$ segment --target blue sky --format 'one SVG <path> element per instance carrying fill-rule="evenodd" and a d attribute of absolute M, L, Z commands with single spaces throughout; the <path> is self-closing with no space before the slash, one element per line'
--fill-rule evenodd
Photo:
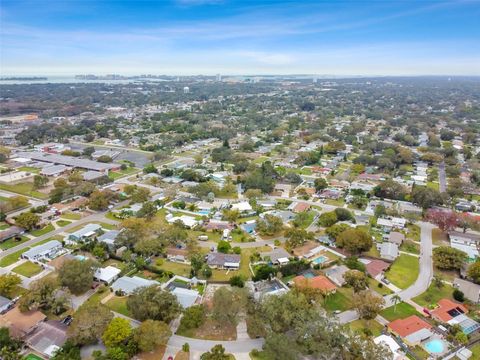
<path fill-rule="evenodd" d="M 480 75 L 480 0 L 453 1 L 288 1 L 178 0 L 138 1 L 68 0 L 56 1 L 28 0 L 1 0 L 0 5 L 0 74 L 34 75 L 67 75 L 80 73 L 161 74 L 319 74 L 342 75 L 422 75 L 427 74 Z"/>

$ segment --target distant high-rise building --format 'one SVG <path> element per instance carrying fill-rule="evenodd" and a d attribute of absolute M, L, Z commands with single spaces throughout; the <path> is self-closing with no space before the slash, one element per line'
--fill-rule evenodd
<path fill-rule="evenodd" d="M 216 74 L 216 80 L 217 82 L 221 82 L 222 81 L 222 77 L 221 74 Z"/>
<path fill-rule="evenodd" d="M 188 88 L 187 86 L 183 88 L 183 90 L 184 94 L 188 94 L 190 90 L 189 87 Z"/>

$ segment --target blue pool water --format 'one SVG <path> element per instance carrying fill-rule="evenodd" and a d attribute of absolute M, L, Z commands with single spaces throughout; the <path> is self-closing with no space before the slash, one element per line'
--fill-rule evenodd
<path fill-rule="evenodd" d="M 327 261 L 328 259 L 328 258 L 324 256 L 320 256 L 316 258 L 312 261 L 312 263 L 317 264 L 321 264 Z"/>
<path fill-rule="evenodd" d="M 315 277 L 315 274 L 311 273 L 312 272 L 308 272 L 303 275 L 303 276 L 308 279 L 311 278 Z"/>
<path fill-rule="evenodd" d="M 444 352 L 445 348 L 443 341 L 439 339 L 434 339 L 429 341 L 424 344 L 425 349 L 430 353 L 436 354 Z"/>
<path fill-rule="evenodd" d="M 207 210 L 200 210 L 196 212 L 200 215 L 209 215 L 210 212 Z"/>
<path fill-rule="evenodd" d="M 86 259 L 86 257 L 82 255 L 76 255 L 75 258 L 76 258 L 81 261 L 87 260 Z"/>

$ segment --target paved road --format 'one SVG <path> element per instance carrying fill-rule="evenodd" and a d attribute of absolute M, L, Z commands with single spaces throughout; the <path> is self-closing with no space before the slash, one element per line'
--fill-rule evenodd
<path fill-rule="evenodd" d="M 443 162 L 439 164 L 438 169 L 439 187 L 439 191 L 442 193 L 446 192 L 447 184 L 445 168 L 445 162 Z"/>
<path fill-rule="evenodd" d="M 409 301 L 413 298 L 421 294 L 427 290 L 431 282 L 433 275 L 432 248 L 432 229 L 436 227 L 430 223 L 420 222 L 419 225 L 421 229 L 421 253 L 419 261 L 420 263 L 419 274 L 414 284 L 407 288 L 397 293 L 402 299 L 404 301 Z M 337 317 L 340 323 L 348 323 L 358 319 L 357 311 L 351 310 L 340 313 Z M 393 306 L 395 304 L 392 300 L 393 294 L 385 297 L 385 307 Z"/>
<path fill-rule="evenodd" d="M 25 242 L 19 245 L 6 250 L 0 253 L 0 259 L 8 255 L 18 251 L 25 248 L 33 246 L 37 243 L 50 238 L 60 233 L 66 232 L 80 225 L 95 222 L 102 222 L 114 225 L 118 224 L 118 222 L 105 218 L 107 211 L 95 213 L 72 223 L 63 227 L 54 230 L 48 233 Z M 128 204 L 128 201 L 124 201 L 117 204 L 115 208 L 124 206 L 124 205 Z"/>

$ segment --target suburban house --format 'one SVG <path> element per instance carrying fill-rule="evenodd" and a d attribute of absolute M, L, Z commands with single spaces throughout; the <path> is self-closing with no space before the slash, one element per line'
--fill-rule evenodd
<path fill-rule="evenodd" d="M 432 317 L 436 320 L 451 325 L 459 325 L 464 333 L 467 335 L 479 329 L 480 329 L 480 324 L 473 320 L 467 316 L 468 310 L 464 305 L 455 302 L 449 299 L 444 298 L 444 299 L 439 300 L 436 308 L 430 312 Z"/>
<path fill-rule="evenodd" d="M 270 280 L 263 280 L 256 282 L 250 282 L 248 283 L 250 287 L 250 292 L 253 293 L 253 296 L 256 301 L 259 301 L 269 296 L 281 295 L 291 290 L 281 280 L 274 278 Z"/>
<path fill-rule="evenodd" d="M 72 233 L 68 236 L 68 240 L 79 241 L 83 241 L 87 240 L 92 239 L 102 233 L 102 227 L 98 224 L 91 223 L 91 224 L 86 225 L 82 228 Z"/>
<path fill-rule="evenodd" d="M 59 241 L 55 240 L 51 240 L 46 243 L 36 246 L 24 252 L 21 256 L 23 258 L 32 261 L 51 260 L 56 257 L 60 255 L 60 253 L 63 249 L 62 245 Z"/>
<path fill-rule="evenodd" d="M 427 339 L 433 335 L 432 330 L 431 332 L 432 326 L 431 325 L 416 315 L 412 315 L 403 319 L 398 319 L 389 323 L 388 326 L 389 331 L 395 335 L 401 337 L 405 343 L 411 346 L 415 346 L 419 344 L 424 340 Z"/>
<path fill-rule="evenodd" d="M 391 336 L 383 334 L 373 339 L 375 344 L 381 344 L 389 348 L 392 354 L 391 360 L 400 360 L 407 359 L 407 357 L 403 354 L 402 349 L 395 339 Z"/>
<path fill-rule="evenodd" d="M 476 304 L 480 304 L 480 285 L 474 283 L 469 281 L 458 278 L 454 278 L 453 286 L 464 293 L 465 298 L 472 302 Z"/>
<path fill-rule="evenodd" d="M 396 244 L 399 246 L 402 244 L 405 239 L 405 235 L 402 233 L 394 231 L 393 231 L 389 234 L 388 241 L 388 242 Z"/>
<path fill-rule="evenodd" d="M 344 276 L 346 272 L 350 270 L 349 268 L 344 265 L 340 265 L 338 266 L 334 266 L 324 271 L 325 275 L 334 283 L 338 286 L 342 287 L 345 283 Z"/>
<path fill-rule="evenodd" d="M 208 222 L 205 226 L 206 229 L 209 230 L 223 230 L 228 229 L 232 230 L 234 227 L 232 224 L 227 221 L 210 219 Z"/>
<path fill-rule="evenodd" d="M 142 287 L 146 287 L 154 285 L 159 285 L 158 281 L 145 279 L 137 276 L 130 277 L 124 276 L 115 281 L 111 286 L 111 287 L 114 292 L 119 292 L 126 295 L 130 295 L 132 293 L 138 288 Z"/>
<path fill-rule="evenodd" d="M 366 270 L 371 277 L 372 275 L 372 278 L 376 278 L 376 277 L 384 272 L 390 265 L 390 264 L 382 260 L 376 259 L 363 259 L 363 258 L 359 260 L 366 266 Z"/>
<path fill-rule="evenodd" d="M 108 266 L 104 268 L 99 268 L 95 271 L 94 275 L 94 279 L 98 281 L 102 282 L 108 285 L 110 284 L 118 278 L 118 276 L 121 272 L 121 270 L 113 266 Z"/>
<path fill-rule="evenodd" d="M 376 245 L 378 246 L 377 247 L 380 252 L 380 257 L 383 259 L 393 261 L 399 256 L 399 252 L 398 245 L 394 243 L 388 242 L 384 242 Z"/>
<path fill-rule="evenodd" d="M 17 226 L 12 226 L 7 229 L 3 231 L 0 231 L 0 243 L 10 239 L 13 238 L 21 236 L 25 231 L 24 229 Z"/>
<path fill-rule="evenodd" d="M 293 211 L 294 213 L 298 213 L 307 211 L 309 210 L 311 206 L 308 203 L 304 202 L 298 202 L 290 205 L 288 209 Z"/>
<path fill-rule="evenodd" d="M 2 296 L 0 296 L 0 314 L 3 314 L 11 308 L 14 304 L 11 300 Z"/>
<path fill-rule="evenodd" d="M 188 256 L 188 251 L 185 249 L 178 248 L 174 247 L 170 247 L 166 249 L 167 260 L 174 262 L 183 263 L 189 263 Z"/>
<path fill-rule="evenodd" d="M 450 244 L 451 247 L 462 251 L 466 253 L 471 260 L 476 259 L 480 255 L 479 251 L 480 239 L 480 235 L 472 233 L 466 233 L 454 231 L 449 232 Z"/>
<path fill-rule="evenodd" d="M 193 217 L 188 215 L 174 216 L 172 214 L 168 214 L 166 217 L 166 221 L 170 224 L 172 224 L 178 221 L 188 228 L 193 228 L 199 224 L 200 222 Z"/>
<path fill-rule="evenodd" d="M 231 206 L 232 211 L 233 210 L 237 210 L 241 213 L 247 213 L 252 211 L 253 210 L 251 205 L 246 201 L 241 202 L 237 203 L 236 203 Z"/>
<path fill-rule="evenodd" d="M 403 229 L 406 225 L 406 219 L 402 218 L 394 217 L 390 217 L 392 218 L 379 218 L 377 221 L 377 226 L 382 227 L 389 230 L 394 229 L 392 228 Z"/>
<path fill-rule="evenodd" d="M 211 268 L 224 269 L 233 270 L 237 270 L 240 268 L 240 264 L 241 256 L 234 254 L 227 254 L 221 253 L 215 252 L 217 253 L 209 253 L 207 256 L 207 263 Z"/>
<path fill-rule="evenodd" d="M 0 316 L 0 327 L 5 327 L 9 328 L 11 336 L 16 338 L 21 339 L 28 335 L 32 333 L 39 324 L 46 319 L 46 315 L 36 310 L 24 312 L 20 311 L 18 305 L 4 314 Z"/>
<path fill-rule="evenodd" d="M 316 289 L 326 293 L 336 293 L 336 286 L 327 278 L 325 276 L 319 275 L 309 278 L 302 275 L 298 275 L 292 280 L 295 286 L 300 288 L 305 287 Z"/>
<path fill-rule="evenodd" d="M 37 352 L 49 358 L 53 356 L 57 350 L 63 346 L 67 339 L 67 328 L 68 326 L 59 321 L 51 320 L 39 323 L 35 330 L 25 338 L 25 341 L 28 346 Z"/>
<path fill-rule="evenodd" d="M 289 261 L 289 257 L 291 256 L 285 249 L 278 247 L 280 248 L 276 248 L 269 252 L 261 253 L 261 258 L 265 261 L 269 261 L 274 265 L 280 265 L 287 264 Z"/>
<path fill-rule="evenodd" d="M 97 240 L 106 244 L 111 249 L 113 249 L 115 246 L 115 241 L 120 233 L 122 232 L 118 230 L 110 230 L 106 232 L 98 237 Z"/>

